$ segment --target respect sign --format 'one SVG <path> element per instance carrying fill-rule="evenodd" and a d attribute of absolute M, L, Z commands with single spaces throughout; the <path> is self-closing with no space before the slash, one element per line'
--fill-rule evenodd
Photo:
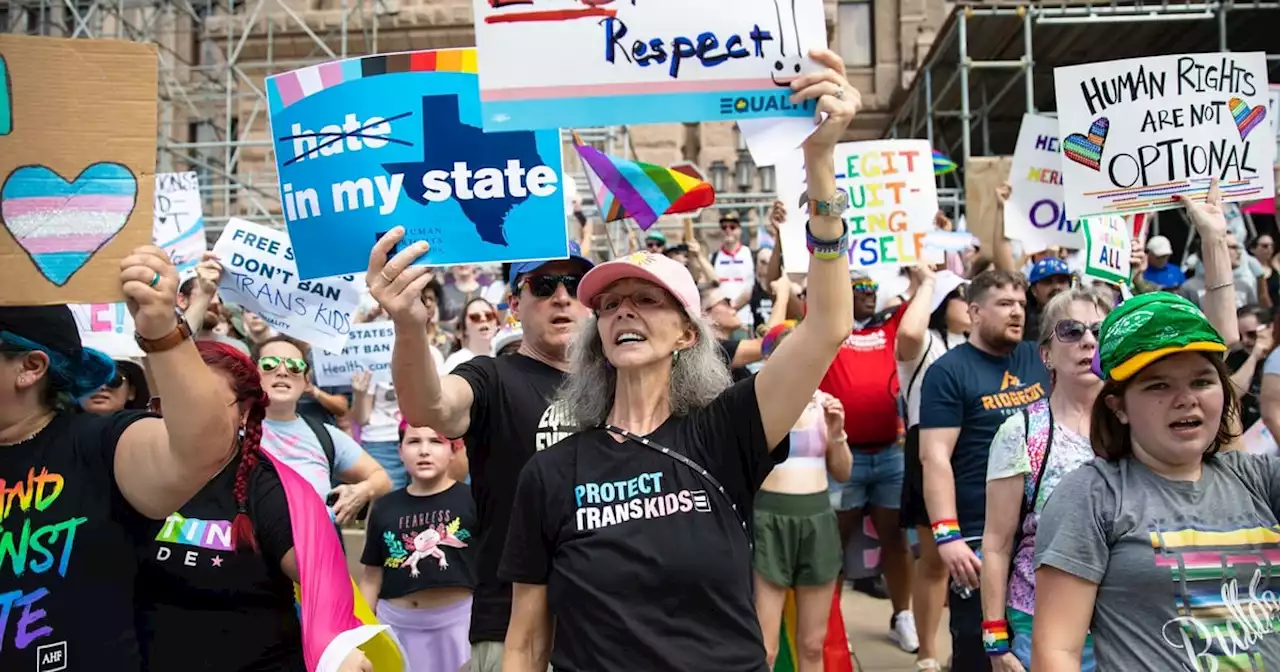
<path fill-rule="evenodd" d="M 827 47 L 823 2 L 819 0 L 646 0 L 642 2 L 472 0 L 485 131 L 671 122 L 728 121 L 767 117 L 813 117 L 814 104 L 792 105 L 789 85 L 797 76 L 821 69 L 806 56 L 810 49 Z"/>
<path fill-rule="evenodd" d="M 360 372 L 371 372 L 373 382 L 390 381 L 390 367 L 395 334 L 393 322 L 388 321 L 352 325 L 345 345 L 340 352 L 316 353 L 315 360 L 317 384 L 322 387 L 350 385 L 354 374 Z"/>
<path fill-rule="evenodd" d="M 240 306 L 259 315 L 277 331 L 306 342 L 325 352 L 341 352 L 352 327 L 352 317 L 356 312 L 361 295 L 353 276 L 345 276 L 306 280 L 299 276 L 288 234 L 232 217 L 212 249 L 222 261 L 223 273 L 218 292 L 226 303 Z"/>
<path fill-rule="evenodd" d="M 1034 253 L 1054 246 L 1076 249 L 1084 247 L 1083 232 L 1078 222 L 1068 221 L 1064 201 L 1058 122 L 1056 118 L 1025 114 L 1019 132 L 1010 170 L 1011 195 L 1004 209 L 1005 236 L 1021 242 L 1026 253 Z"/>
<path fill-rule="evenodd" d="M 549 130 L 483 133 L 474 48 L 378 55 L 332 62 L 267 78 L 266 86 L 284 216 L 297 257 L 298 271 L 302 279 L 365 272 L 372 245 L 397 223 L 407 229 L 405 244 L 427 240 L 431 249 L 419 262 L 431 265 L 509 262 L 568 257 L 568 246 L 559 131 Z"/>
<path fill-rule="evenodd" d="M 1219 179 L 1225 202 L 1260 200 L 1274 195 L 1275 141 L 1267 121 L 1267 64 L 1264 52 L 1159 56 L 1055 68 L 1054 79 L 1063 157 L 1062 165 L 1067 217 L 1077 219 L 1093 215 L 1153 211 L 1178 207 L 1175 196 L 1205 199 L 1211 177 Z"/>

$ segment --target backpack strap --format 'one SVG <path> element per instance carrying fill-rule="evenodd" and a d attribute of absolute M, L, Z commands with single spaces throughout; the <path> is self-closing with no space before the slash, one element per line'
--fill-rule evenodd
<path fill-rule="evenodd" d="M 925 367 L 924 364 L 933 340 L 932 331 L 926 330 L 928 338 L 926 342 L 925 347 L 920 356 L 920 362 L 910 378 L 907 386 L 901 390 L 901 394 L 905 403 L 909 402 L 910 393 Z"/>
<path fill-rule="evenodd" d="M 336 451 L 333 439 L 323 422 L 308 415 L 300 414 L 299 415 L 312 431 L 323 450 L 326 458 L 331 479 L 334 474 L 336 455 Z"/>

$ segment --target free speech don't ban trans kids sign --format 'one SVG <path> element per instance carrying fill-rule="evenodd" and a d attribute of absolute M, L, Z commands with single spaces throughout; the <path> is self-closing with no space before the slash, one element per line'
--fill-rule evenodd
<path fill-rule="evenodd" d="M 483 133 L 474 48 L 390 54 L 336 61 L 268 78 L 267 95 L 283 208 L 301 279 L 364 272 L 373 243 L 397 224 L 406 228 L 406 243 L 426 240 L 431 246 L 424 263 L 435 265 L 502 262 L 566 257 L 568 248 L 562 180 L 561 147 L 558 130 Z"/>

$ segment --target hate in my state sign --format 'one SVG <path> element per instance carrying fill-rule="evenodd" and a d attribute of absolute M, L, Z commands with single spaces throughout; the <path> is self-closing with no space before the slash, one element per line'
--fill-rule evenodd
<path fill-rule="evenodd" d="M 1175 195 L 1204 200 L 1211 178 L 1219 179 L 1224 202 L 1244 202 L 1273 197 L 1275 190 L 1273 165 L 1276 149 L 1267 118 L 1268 87 L 1266 55 L 1257 52 L 1169 55 L 1056 68 L 1054 72 L 1067 216 L 1071 220 L 1093 215 L 1152 211 L 1178 207 Z"/>

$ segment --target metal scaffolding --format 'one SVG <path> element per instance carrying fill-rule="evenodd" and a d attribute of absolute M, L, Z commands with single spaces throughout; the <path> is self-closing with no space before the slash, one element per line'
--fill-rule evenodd
<path fill-rule="evenodd" d="M 1002 2 L 958 3 L 941 28 L 929 53 L 909 88 L 897 92 L 890 107 L 897 110 L 881 135 L 892 138 L 923 138 L 955 160 L 961 169 L 943 178 L 942 192 L 955 195 L 957 205 L 963 203 L 964 167 L 970 157 L 1011 155 L 1023 114 L 1054 110 L 1053 68 L 1067 65 L 1165 54 L 1222 51 L 1265 51 L 1272 82 L 1280 78 L 1280 56 L 1275 28 L 1280 25 L 1280 0 L 1185 2 L 1101 2 L 1062 0 L 1053 3 Z"/>

